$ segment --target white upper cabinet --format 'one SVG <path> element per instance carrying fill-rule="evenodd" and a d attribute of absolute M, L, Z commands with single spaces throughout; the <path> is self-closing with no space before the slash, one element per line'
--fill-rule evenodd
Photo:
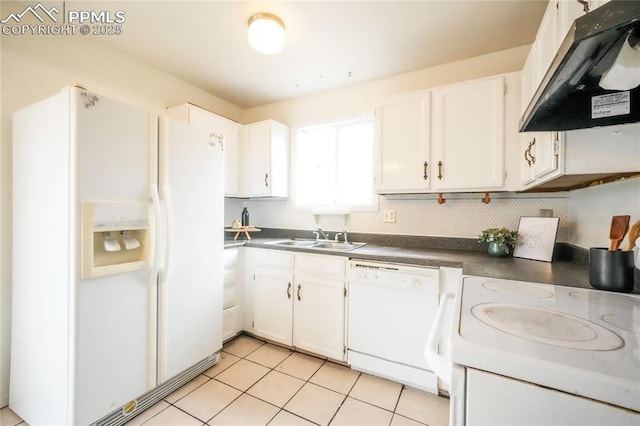
<path fill-rule="evenodd" d="M 556 28 L 558 19 L 557 12 L 557 1 L 551 0 L 548 4 L 536 36 L 535 43 L 536 47 L 535 52 L 535 88 L 537 89 L 544 77 L 555 56 L 557 48 L 556 36 L 557 32 Z"/>
<path fill-rule="evenodd" d="M 537 33 L 535 43 L 535 87 L 537 88 L 552 63 L 557 51 L 571 27 L 574 21 L 585 13 L 583 5 L 576 1 L 570 0 L 551 0 L 548 5 Z"/>
<path fill-rule="evenodd" d="M 559 48 L 575 20 L 585 14 L 584 7 L 582 4 L 574 0 L 556 0 L 557 6 L 556 41 L 556 49 Z"/>
<path fill-rule="evenodd" d="M 487 192 L 507 189 L 505 183 L 505 75 L 452 85 L 396 97 L 380 105 L 376 112 L 376 192 L 381 193 L 476 192 Z M 514 95 L 514 126 L 507 126 L 513 137 L 517 138 L 516 124 L 518 116 L 520 88 Z"/>
<path fill-rule="evenodd" d="M 501 76 L 433 89 L 433 123 L 432 188 L 438 192 L 469 191 L 487 191 L 504 189 L 505 115 L 504 104 L 505 88 L 504 77 Z"/>
<path fill-rule="evenodd" d="M 232 197 L 236 196 L 240 196 L 241 186 L 240 178 L 241 174 L 240 161 L 240 132 L 241 124 L 201 108 L 187 103 L 167 109 L 167 113 L 171 116 L 202 128 L 209 132 L 215 137 L 219 137 L 223 145 L 224 155 L 224 195 Z"/>
<path fill-rule="evenodd" d="M 520 166 L 520 184 L 525 186 L 531 184 L 536 179 L 541 177 L 557 169 L 558 163 L 558 149 L 557 132 L 527 132 L 520 134 L 520 154 L 518 158 Z M 536 42 L 532 47 L 526 60 L 521 76 L 521 96 L 522 114 L 525 111 L 537 87 L 536 80 L 536 61 L 537 57 L 536 52 L 539 47 Z"/>
<path fill-rule="evenodd" d="M 376 191 L 380 193 L 401 193 L 424 192 L 429 190 L 431 181 L 430 170 L 430 107 L 430 92 L 426 91 L 396 98 L 382 104 L 376 111 Z"/>
<path fill-rule="evenodd" d="M 520 181 L 522 190 L 533 190 L 554 191 L 580 188 L 596 181 L 605 181 L 637 173 L 640 168 L 639 125 L 627 125 L 625 126 L 613 126 L 564 132 L 526 132 L 521 134 L 519 162 L 521 172 Z M 539 86 L 573 22 L 585 13 L 582 5 L 576 1 L 562 0 L 551 0 L 549 4 L 522 72 L 522 105 L 523 111 L 528 105 Z M 591 10 L 607 2 L 605 1 L 591 1 L 590 6 Z"/>
<path fill-rule="evenodd" d="M 609 2 L 611 0 L 590 0 L 589 3 L 589 10 L 591 11 Z"/>
<path fill-rule="evenodd" d="M 244 186 L 243 197 L 288 197 L 289 155 L 289 128 L 284 124 L 271 120 L 266 120 L 246 125 L 242 128 L 243 151 Z"/>

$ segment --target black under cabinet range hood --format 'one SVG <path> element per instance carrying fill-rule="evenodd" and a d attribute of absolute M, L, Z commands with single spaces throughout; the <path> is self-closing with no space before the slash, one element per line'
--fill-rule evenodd
<path fill-rule="evenodd" d="M 613 0 L 575 20 L 523 116 L 520 125 L 520 131 L 559 131 L 640 122 L 640 0 Z"/>

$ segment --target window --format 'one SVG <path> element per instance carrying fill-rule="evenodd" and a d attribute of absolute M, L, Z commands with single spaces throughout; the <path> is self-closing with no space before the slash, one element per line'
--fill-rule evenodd
<path fill-rule="evenodd" d="M 373 158 L 373 118 L 367 118 L 322 125 L 299 128 L 296 135 L 295 148 L 294 178 L 295 204 L 297 209 L 321 212 L 377 211 L 377 198 L 374 193 Z"/>

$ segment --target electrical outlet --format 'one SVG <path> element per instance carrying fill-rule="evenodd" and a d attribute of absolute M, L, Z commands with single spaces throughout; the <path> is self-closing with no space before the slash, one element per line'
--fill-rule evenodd
<path fill-rule="evenodd" d="M 396 221 L 396 211 L 392 209 L 390 209 L 384 211 L 384 222 L 389 223 L 395 223 Z"/>
<path fill-rule="evenodd" d="M 539 216 L 542 217 L 553 217 L 553 209 L 540 209 L 539 212 Z"/>

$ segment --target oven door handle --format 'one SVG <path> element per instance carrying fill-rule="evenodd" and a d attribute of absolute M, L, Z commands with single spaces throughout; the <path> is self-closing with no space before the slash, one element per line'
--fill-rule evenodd
<path fill-rule="evenodd" d="M 449 300 L 454 300 L 455 296 L 453 293 L 444 293 L 440 300 L 436 314 L 434 323 L 427 341 L 424 351 L 424 355 L 427 362 L 433 371 L 438 377 L 449 385 L 451 385 L 452 379 L 452 374 L 453 366 L 452 361 L 444 357 L 438 353 L 438 345 L 443 333 L 444 325 L 444 318 Z"/>

